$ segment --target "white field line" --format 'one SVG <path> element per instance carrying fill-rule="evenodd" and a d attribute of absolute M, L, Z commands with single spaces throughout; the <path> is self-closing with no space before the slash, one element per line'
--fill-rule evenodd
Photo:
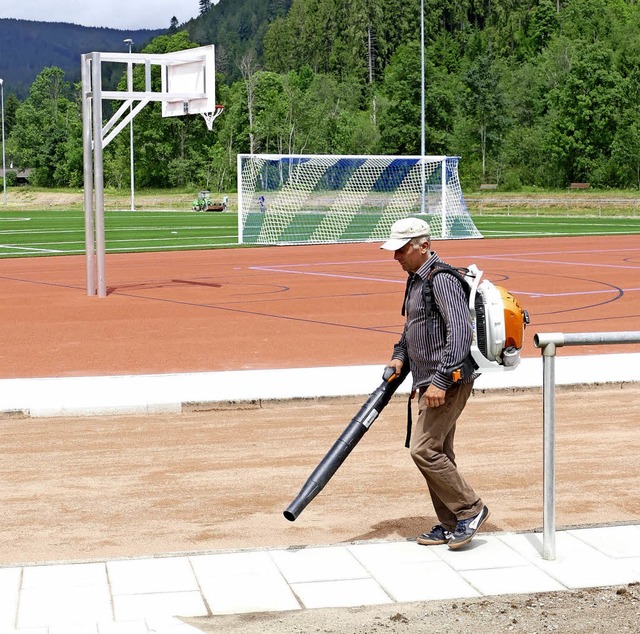
<path fill-rule="evenodd" d="M 63 253 L 64 251 L 53 249 L 38 248 L 30 246 L 25 247 L 12 245 L 0 244 L 0 249 L 15 250 L 25 251 L 30 252 L 55 253 Z"/>
<path fill-rule="evenodd" d="M 396 264 L 392 260 L 384 259 L 368 260 L 324 262 L 259 266 L 250 266 L 249 269 L 267 272 L 326 277 L 331 278 L 347 279 L 398 284 L 405 284 L 407 280 L 383 278 L 363 275 L 351 275 L 321 271 L 302 270 L 311 267 L 322 267 L 341 266 L 357 264 L 378 264 L 383 263 Z M 457 256 L 451 259 L 459 259 L 463 257 L 467 262 L 476 259 L 484 259 L 501 261 L 507 259 L 511 262 L 520 262 L 568 266 L 610 268 L 633 270 L 640 269 L 640 266 L 626 265 L 606 264 L 595 262 L 568 262 L 548 259 L 544 260 L 525 258 L 515 254 L 503 254 L 497 255 L 484 254 L 475 256 Z M 584 291 L 557 293 L 549 293 L 526 291 L 512 291 L 519 295 L 526 295 L 534 297 L 546 297 L 609 294 L 618 293 L 619 289 L 603 289 L 605 290 Z M 588 253 L 593 256 L 595 251 L 580 250 L 573 252 L 561 252 L 565 254 L 573 253 L 578 254 Z M 619 249 L 614 248 L 605 250 L 599 250 L 598 253 L 613 253 L 620 254 Z M 620 289 L 624 292 L 639 292 L 640 288 L 632 288 Z M 559 252 L 543 252 L 538 255 L 557 255 Z M 625 250 L 626 251 L 640 251 L 640 248 Z M 530 252 L 529 256 L 537 254 Z"/>

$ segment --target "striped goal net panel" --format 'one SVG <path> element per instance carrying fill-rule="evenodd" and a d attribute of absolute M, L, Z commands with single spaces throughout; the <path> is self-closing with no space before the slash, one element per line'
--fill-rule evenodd
<path fill-rule="evenodd" d="M 242 155 L 238 156 L 238 234 L 240 243 L 266 245 L 307 244 L 383 241 L 388 235 L 390 227 L 397 219 L 409 216 L 421 217 L 430 223 L 432 236 L 436 239 L 481 238 L 466 207 L 458 176 L 458 158 L 442 156 L 402 156 L 278 155 Z"/>

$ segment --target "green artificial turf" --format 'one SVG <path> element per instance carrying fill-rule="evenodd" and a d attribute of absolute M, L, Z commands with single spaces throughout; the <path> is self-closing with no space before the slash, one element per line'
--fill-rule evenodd
<path fill-rule="evenodd" d="M 105 216 L 105 240 L 107 253 L 204 249 L 238 246 L 236 213 L 230 212 L 149 211 L 106 211 Z M 85 220 L 82 210 L 63 211 L 38 210 L 34 211 L 0 211 L 0 258 L 82 254 L 85 252 Z M 569 216 L 502 215 L 474 215 L 474 222 L 484 237 L 533 237 L 640 234 L 640 217 L 592 216 L 575 217 Z"/>

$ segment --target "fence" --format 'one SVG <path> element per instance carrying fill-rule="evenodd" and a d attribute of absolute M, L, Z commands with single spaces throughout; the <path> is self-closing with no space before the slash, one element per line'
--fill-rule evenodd
<path fill-rule="evenodd" d="M 564 346 L 640 343 L 640 331 L 622 332 L 584 333 L 568 334 L 558 333 L 538 334 L 534 335 L 534 343 L 536 347 L 541 349 L 543 360 L 543 544 L 542 555 L 543 559 L 552 560 L 556 559 L 555 531 L 556 533 L 555 502 L 555 362 L 556 348 Z"/>

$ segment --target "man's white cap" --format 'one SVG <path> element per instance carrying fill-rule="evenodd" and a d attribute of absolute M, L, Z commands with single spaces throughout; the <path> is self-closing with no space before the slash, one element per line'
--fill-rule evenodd
<path fill-rule="evenodd" d="M 430 228 L 428 223 L 420 219 L 411 217 L 407 217 L 397 221 L 391 226 L 390 237 L 380 248 L 386 250 L 395 251 L 401 248 L 409 242 L 413 237 L 430 236 Z"/>

